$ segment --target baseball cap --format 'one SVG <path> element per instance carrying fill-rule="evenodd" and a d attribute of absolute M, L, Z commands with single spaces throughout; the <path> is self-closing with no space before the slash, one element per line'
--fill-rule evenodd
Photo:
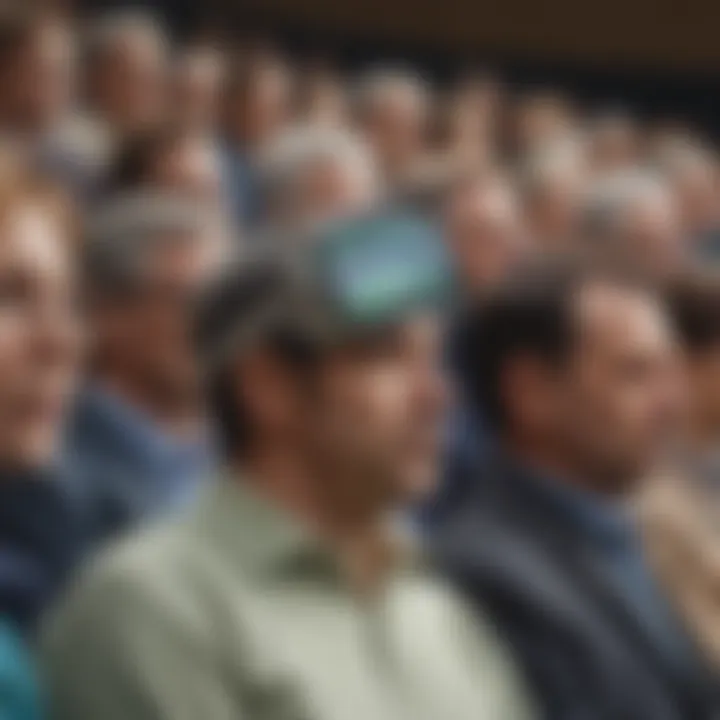
<path fill-rule="evenodd" d="M 207 371 L 228 360 L 245 347 L 275 332 L 288 333 L 320 346 L 336 345 L 403 322 L 411 315 L 424 311 L 441 311 L 451 298 L 454 285 L 450 263 L 438 227 L 421 216 L 399 211 L 386 211 L 334 223 L 297 242 L 284 244 L 284 251 L 244 260 L 226 271 L 208 291 L 199 308 L 196 326 L 196 340 L 202 362 Z"/>

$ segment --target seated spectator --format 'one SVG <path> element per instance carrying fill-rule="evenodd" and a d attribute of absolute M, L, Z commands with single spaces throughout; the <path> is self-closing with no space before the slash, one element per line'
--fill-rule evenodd
<path fill-rule="evenodd" d="M 108 195 L 134 193 L 144 190 L 152 192 L 164 191 L 185 195 L 193 201 L 213 204 L 222 210 L 226 199 L 223 194 L 222 161 L 216 146 L 205 137 L 173 123 L 160 125 L 144 133 L 138 134 L 121 145 L 109 174 L 106 191 Z"/>
<path fill-rule="evenodd" d="M 115 143 L 150 128 L 165 117 L 168 99 L 169 45 L 163 29 L 153 17 L 136 10 L 115 10 L 100 16 L 92 23 L 87 36 L 85 61 L 88 67 L 87 111 L 102 126 Z"/>
<path fill-rule="evenodd" d="M 610 175 L 598 181 L 589 189 L 583 209 L 581 232 L 589 250 L 604 262 L 613 262 L 622 267 L 628 267 L 651 278 L 663 281 L 682 271 L 688 262 L 687 253 L 688 239 L 683 236 L 678 204 L 670 187 L 660 176 L 639 171 L 632 171 Z"/>
<path fill-rule="evenodd" d="M 290 122 L 293 90 L 293 82 L 289 69 L 281 56 L 268 48 L 252 48 L 245 52 L 229 71 L 224 101 L 224 120 L 225 184 L 229 196 L 228 200 L 235 223 L 241 228 L 257 225 L 263 215 L 262 199 L 257 166 L 258 156 L 273 144 Z"/>
<path fill-rule="evenodd" d="M 608 173 L 615 173 L 629 170 L 639 165 L 641 150 L 641 145 L 638 128 L 631 117 L 620 111 L 610 111 L 602 114 L 592 122 L 590 132 L 590 161 L 593 174 L 598 177 Z"/>
<path fill-rule="evenodd" d="M 436 359 L 438 332 L 434 310 L 448 288 L 439 241 L 414 219 L 373 217 L 357 220 L 317 239 L 295 264 L 277 259 L 232 270 L 204 303 L 197 335 L 212 409 L 218 419 L 225 466 L 222 476 L 194 513 L 135 539 L 98 563 L 50 622 L 42 650 L 57 720 L 138 720 L 302 718 L 309 720 L 426 718 L 430 720 L 518 720 L 531 716 L 527 696 L 491 627 L 473 616 L 415 552 L 411 537 L 401 540 L 387 524 L 391 510 L 427 492 L 434 482 L 444 390 Z"/>
<path fill-rule="evenodd" d="M 89 379 L 82 393 L 71 425 L 66 452 L 72 470 L 69 489 L 87 509 L 95 541 L 100 541 L 131 528 L 141 521 L 189 503 L 207 478 L 212 454 L 208 427 L 199 391 L 199 380 L 189 343 L 190 308 L 198 291 L 226 255 L 221 241 L 203 209 L 176 197 L 143 195 L 122 200 L 104 210 L 91 228 L 84 251 L 86 294 L 93 341 Z"/>
<path fill-rule="evenodd" d="M 518 158 L 531 156 L 545 147 L 555 145 L 558 141 L 562 141 L 576 133 L 578 124 L 576 109 L 569 98 L 552 89 L 540 89 L 518 98 L 513 109 L 510 126 L 511 141 L 512 149 Z"/>
<path fill-rule="evenodd" d="M 300 84 L 299 91 L 297 120 L 303 124 L 319 126 L 330 128 L 345 127 L 349 121 L 349 113 L 348 100 L 342 78 L 326 65 L 317 63 L 306 70 L 304 78 Z"/>
<path fill-rule="evenodd" d="M 510 183 L 500 175 L 489 171 L 477 173 L 455 184 L 449 193 L 444 215 L 445 236 L 465 294 L 469 297 L 481 294 L 504 277 L 530 249 L 517 198 Z"/>
<path fill-rule="evenodd" d="M 361 78 L 356 89 L 355 106 L 355 117 L 357 126 L 374 153 L 381 173 L 391 189 L 402 192 L 414 181 L 426 158 L 430 116 L 430 99 L 428 89 L 418 74 L 399 70 L 387 69 L 371 72 Z"/>
<path fill-rule="evenodd" d="M 77 68 L 75 36 L 69 24 L 58 16 L 37 10 L 34 3 L 20 3 L 0 10 L 0 132 L 5 140 L 11 139 L 24 148 L 37 171 L 48 175 L 82 198 L 98 178 L 103 154 L 91 132 L 73 137 L 73 127 L 76 123 Z"/>
<path fill-rule="evenodd" d="M 68 183 L 78 198 L 86 204 L 97 200 L 99 192 L 104 188 L 108 171 L 120 143 L 130 136 L 143 131 L 161 119 L 165 105 L 166 41 L 160 27 L 150 18 L 140 13 L 114 12 L 94 20 L 86 36 L 80 66 L 84 69 L 81 79 L 85 102 L 83 106 L 74 105 L 63 120 L 49 136 L 42 150 L 41 160 L 52 175 Z M 58 86 L 59 79 L 52 78 L 53 87 Z"/>
<path fill-rule="evenodd" d="M 224 58 L 220 52 L 209 45 L 196 45 L 185 49 L 176 60 L 170 87 L 172 114 L 174 122 L 188 131 L 207 137 L 214 136 L 218 128 L 222 95 L 225 78 Z"/>
<path fill-rule="evenodd" d="M 577 241 L 583 200 L 589 179 L 587 164 L 583 145 L 574 139 L 564 139 L 547 145 L 527 156 L 521 164 L 518 184 L 522 200 L 522 208 L 531 240 L 540 252 L 553 253 L 574 252 Z"/>
<path fill-rule="evenodd" d="M 0 620 L 0 716 L 5 720 L 42 720 L 44 714 L 39 690 L 32 661 L 23 642 L 11 625 Z"/>
<path fill-rule="evenodd" d="M 503 98 L 502 87 L 496 79 L 486 74 L 471 73 L 462 77 L 455 87 L 443 108 L 441 143 L 444 152 L 463 160 L 469 166 L 477 169 L 499 160 L 497 142 L 499 138 L 499 123 L 503 106 Z"/>
<path fill-rule="evenodd" d="M 303 229 L 311 230 L 316 226 L 340 217 L 362 213 L 374 205 L 380 196 L 380 185 L 374 158 L 362 141 L 350 132 L 339 129 L 333 130 L 307 126 L 291 128 L 280 136 L 269 150 L 261 157 L 259 166 L 261 173 L 267 231 L 282 236 L 291 230 L 299 237 Z"/>
<path fill-rule="evenodd" d="M 67 24 L 55 16 L 40 12 L 29 6 L 22 8 L 4 8 L 0 16 L 0 125 L 3 132 L 32 144 L 42 140 L 51 133 L 70 111 L 74 95 L 75 70 L 73 37 Z"/>
<path fill-rule="evenodd" d="M 692 249 L 702 256 L 714 257 L 720 246 L 720 213 L 717 202 L 719 185 L 719 179 L 717 159 L 709 150 L 686 138 L 684 143 L 676 142 L 671 146 L 666 146 L 657 158 L 658 164 L 666 176 L 677 197 L 683 230 Z"/>
<path fill-rule="evenodd" d="M 719 619 L 720 556 L 718 552 L 718 529 L 720 525 L 720 361 L 720 279 L 715 272 L 681 278 L 669 292 L 670 304 L 680 335 L 689 384 L 690 396 L 688 424 L 679 459 L 668 468 L 659 481 L 647 485 L 639 499 L 639 508 L 649 552 L 658 572 L 716 667 L 720 669 L 720 626 Z"/>
<path fill-rule="evenodd" d="M 497 439 L 497 451 L 465 485 L 466 491 L 435 532 L 436 550 L 448 572 L 484 612 L 488 611 L 522 662 L 547 719 L 555 720 L 645 718 L 668 720 L 714 717 L 718 709 L 715 681 L 655 577 L 643 551 L 638 530 L 626 503 L 677 437 L 684 399 L 674 337 L 661 301 L 640 282 L 600 268 L 561 265 L 526 270 L 469 311 L 457 340 L 460 374 L 472 407 L 480 410 Z"/>
<path fill-rule="evenodd" d="M 0 618 L 30 632 L 37 618 L 64 583 L 83 550 L 82 521 L 62 490 L 57 452 L 64 418 L 78 374 L 81 332 L 72 277 L 70 228 L 63 203 L 54 191 L 42 185 L 4 157 L 0 178 Z"/>

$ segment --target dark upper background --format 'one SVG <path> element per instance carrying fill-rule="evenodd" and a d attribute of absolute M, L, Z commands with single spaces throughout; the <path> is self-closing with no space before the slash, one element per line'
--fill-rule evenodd
<path fill-rule="evenodd" d="M 432 75 L 441 77 L 462 62 L 486 64 L 510 82 L 521 86 L 552 85 L 570 90 L 575 97 L 593 103 L 624 103 L 644 115 L 664 114 L 688 118 L 720 137 L 720 103 L 716 102 L 720 85 L 720 3 L 716 0 L 504 0 L 209 0 L 148 0 L 137 5 L 156 7 L 184 33 L 210 30 L 239 36 L 265 34 L 282 38 L 296 53 L 328 55 L 351 66 L 362 60 L 401 58 L 418 62 Z M 93 7 L 113 4 L 114 0 L 84 0 Z"/>

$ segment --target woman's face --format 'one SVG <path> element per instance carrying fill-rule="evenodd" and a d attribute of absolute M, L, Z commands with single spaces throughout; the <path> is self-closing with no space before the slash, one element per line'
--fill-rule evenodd
<path fill-rule="evenodd" d="M 44 207 L 28 204 L 13 208 L 0 227 L 0 467 L 15 469 L 43 466 L 53 458 L 65 413 L 77 378 L 81 341 L 80 321 L 76 304 L 69 248 L 55 216 Z"/>

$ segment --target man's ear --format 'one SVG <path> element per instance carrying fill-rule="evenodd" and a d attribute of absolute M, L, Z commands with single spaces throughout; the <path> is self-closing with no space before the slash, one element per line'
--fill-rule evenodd
<path fill-rule="evenodd" d="M 257 348 L 249 351 L 237 365 L 234 375 L 233 390 L 240 403 L 253 419 L 253 424 L 260 433 L 277 431 L 287 427 L 292 423 L 298 403 L 298 380 L 291 368 L 267 348 Z"/>
<path fill-rule="evenodd" d="M 517 427 L 526 428 L 540 427 L 548 423 L 558 401 L 556 380 L 551 368 L 539 359 L 528 355 L 522 355 L 510 360 L 500 378 L 500 391 L 504 407 L 508 409 L 509 421 Z"/>

